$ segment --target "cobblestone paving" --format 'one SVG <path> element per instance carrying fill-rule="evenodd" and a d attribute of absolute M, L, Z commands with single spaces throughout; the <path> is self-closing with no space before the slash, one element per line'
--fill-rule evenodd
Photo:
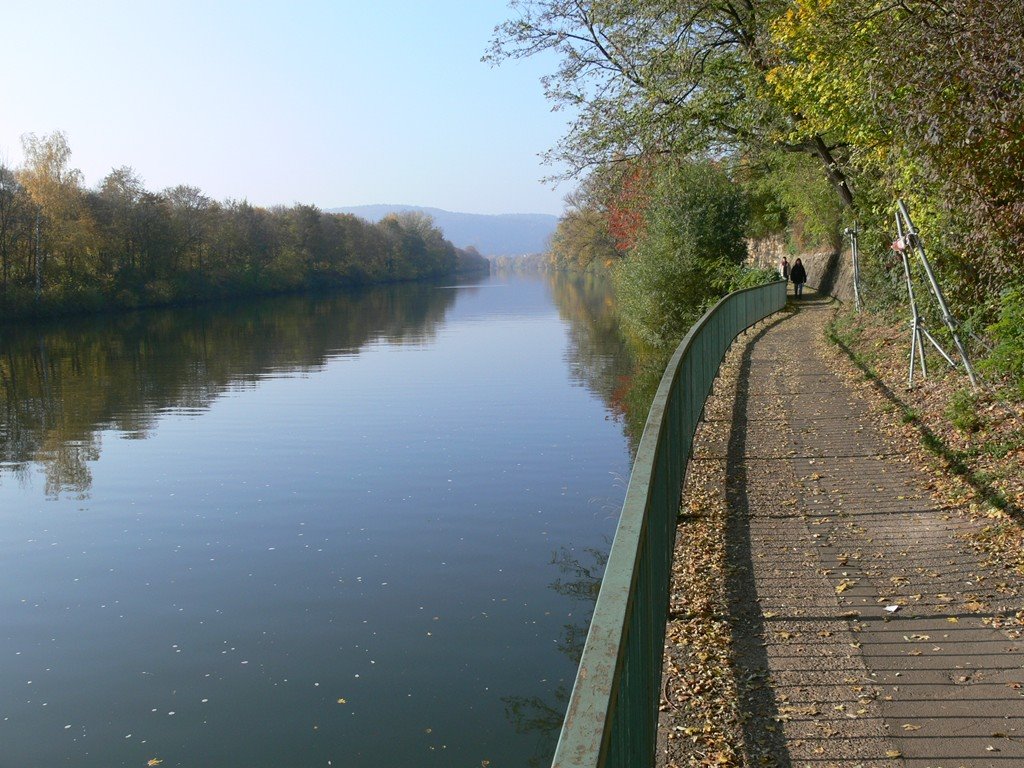
<path fill-rule="evenodd" d="M 937 503 L 905 446 L 895 445 L 875 427 L 866 402 L 839 376 L 819 344 L 833 308 L 812 294 L 800 301 L 799 310 L 753 328 L 734 345 L 729 362 L 734 376 L 724 375 L 705 411 L 706 424 L 695 447 L 694 460 L 718 466 L 729 513 L 726 530 L 727 602 L 732 631 L 732 674 L 737 680 L 742 761 L 747 765 L 810 766 L 907 766 L 935 768 L 1024 766 L 1024 649 L 1015 615 L 1023 607 L 1021 578 L 1010 571 L 988 568 L 963 535 L 979 525 L 961 510 Z M 670 710 L 662 717 L 662 735 L 673 726 Z M 690 556 L 683 537 L 676 558 Z"/>

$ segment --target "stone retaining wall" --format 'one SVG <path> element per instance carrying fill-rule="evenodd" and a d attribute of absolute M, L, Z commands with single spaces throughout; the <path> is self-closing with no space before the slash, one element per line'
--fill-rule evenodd
<path fill-rule="evenodd" d="M 784 254 L 792 264 L 799 257 L 808 273 L 808 284 L 820 292 L 831 295 L 844 302 L 854 302 L 852 259 L 850 251 L 846 248 L 838 252 L 832 249 L 825 249 L 794 254 L 789 252 L 782 237 L 775 236 L 767 238 L 748 241 L 748 263 L 760 267 L 777 269 Z"/>

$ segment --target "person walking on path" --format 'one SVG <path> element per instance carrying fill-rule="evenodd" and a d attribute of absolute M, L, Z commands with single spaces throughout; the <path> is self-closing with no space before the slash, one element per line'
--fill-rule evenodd
<path fill-rule="evenodd" d="M 784 256 L 781 261 L 780 268 L 780 272 L 783 279 L 788 281 L 790 276 L 790 265 L 786 257 Z"/>
<path fill-rule="evenodd" d="M 807 279 L 806 271 L 800 258 L 797 258 L 790 271 L 790 278 L 794 285 L 795 296 L 798 298 L 802 295 L 803 286 Z"/>

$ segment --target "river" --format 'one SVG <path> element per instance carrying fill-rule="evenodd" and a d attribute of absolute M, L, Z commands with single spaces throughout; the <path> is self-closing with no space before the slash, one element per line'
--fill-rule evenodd
<path fill-rule="evenodd" d="M 617 520 L 631 460 L 622 402 L 629 379 L 629 357 L 616 330 L 613 302 L 599 283 L 534 275 L 494 276 L 473 284 L 392 286 L 332 297 L 291 297 L 225 307 L 143 312 L 0 331 L 0 766 L 116 766 L 540 766 L 549 763 L 601 569 Z"/>

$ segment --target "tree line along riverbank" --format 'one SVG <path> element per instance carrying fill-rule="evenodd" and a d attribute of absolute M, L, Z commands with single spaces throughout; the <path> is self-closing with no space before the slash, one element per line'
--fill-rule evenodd
<path fill-rule="evenodd" d="M 326 213 L 311 204 L 262 208 L 241 200 L 214 201 L 194 186 L 181 185 L 158 192 L 149 191 L 131 167 L 114 168 L 94 189 L 84 187 L 81 173 L 71 166 L 71 149 L 65 136 L 58 132 L 42 138 L 27 134 L 23 139 L 25 162 L 16 169 L 0 164 L 0 319 L 6 319 L 198 302 L 221 298 L 282 293 L 424 279 L 488 270 L 487 261 L 474 249 L 460 249 L 447 240 L 429 217 L 419 213 L 396 214 L 373 224 L 351 215 Z"/>
<path fill-rule="evenodd" d="M 701 312 L 725 292 L 757 277 L 744 273 L 742 239 L 779 238 L 790 259 L 812 250 L 839 251 L 849 229 L 858 231 L 865 310 L 885 316 L 905 312 L 907 292 L 901 260 L 891 249 L 900 233 L 894 219 L 898 199 L 905 202 L 979 369 L 1004 397 L 1024 399 L 1024 55 L 1018 42 L 1024 34 L 1024 7 L 1011 0 L 956 0 L 880 5 L 872 0 L 841 2 L 753 0 L 743 5 L 651 2 L 567 4 L 537 0 L 495 30 L 486 59 L 494 63 L 552 53 L 555 62 L 545 81 L 549 98 L 574 116 L 551 156 L 580 181 L 552 241 L 551 261 L 567 269 L 611 269 L 617 276 L 631 334 L 646 348 L 670 349 Z M 919 264 L 910 265 L 917 296 L 928 297 L 928 282 Z M 944 336 L 943 318 L 935 306 L 921 307 L 931 328 Z"/>

